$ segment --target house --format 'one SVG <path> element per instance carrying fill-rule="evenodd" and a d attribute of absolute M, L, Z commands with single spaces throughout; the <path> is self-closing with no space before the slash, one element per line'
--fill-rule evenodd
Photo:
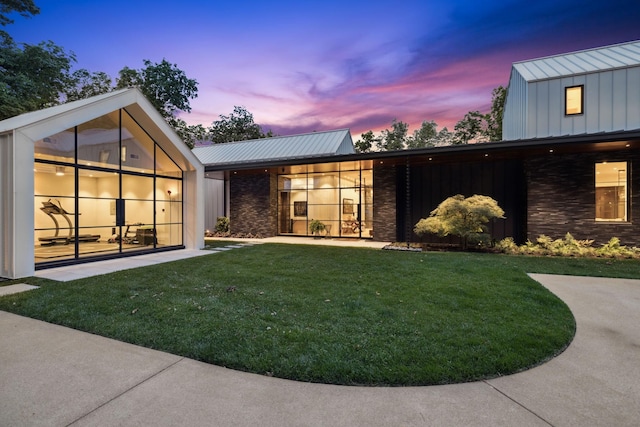
<path fill-rule="evenodd" d="M 272 174 L 265 175 L 273 165 L 279 165 L 282 173 L 286 165 L 355 153 L 351 135 L 347 129 L 329 131 L 218 144 L 194 148 L 193 152 L 202 162 L 216 165 L 207 169 L 206 176 L 207 202 L 205 208 L 205 228 L 212 231 L 215 227 L 215 221 L 218 216 L 228 216 L 234 224 L 234 232 L 270 236 L 275 234 L 276 216 L 281 223 L 280 231 L 284 234 L 293 233 L 306 236 L 308 214 L 299 216 L 304 202 L 306 213 L 307 193 L 299 190 L 301 178 L 280 176 L 280 185 L 284 187 L 279 196 L 276 196 L 277 183 L 271 183 Z M 311 207 L 309 215 L 319 215 L 326 220 L 326 212 L 315 212 L 316 207 Z M 248 168 L 256 170 L 257 174 L 245 174 L 241 171 Z M 269 194 L 267 198 L 254 196 L 258 194 Z M 329 193 L 324 191 L 321 196 L 327 198 Z M 280 205 L 279 214 L 273 211 Z M 333 204 L 338 203 L 334 196 Z M 327 223 L 330 229 L 333 224 Z M 276 197 L 280 197 L 277 204 Z"/>
<path fill-rule="evenodd" d="M 412 227 L 448 196 L 481 194 L 493 197 L 505 211 L 506 219 L 493 222 L 490 226 L 494 238 L 512 237 L 519 243 L 543 234 L 556 238 L 569 232 L 579 239 L 592 239 L 601 244 L 616 235 L 625 244 L 640 245 L 640 227 L 634 220 L 634 200 L 640 200 L 640 174 L 632 174 L 634 164 L 640 164 L 640 42 L 637 41 L 513 64 L 503 118 L 503 142 L 359 154 L 339 151 L 314 156 L 262 157 L 257 151 L 252 158 L 205 156 L 203 152 L 195 151 L 209 174 L 215 174 L 227 184 L 226 211 L 230 217 L 232 232 L 254 233 L 264 236 L 283 235 L 310 236 L 308 223 L 315 218 L 330 226 L 330 235 L 336 237 L 369 238 L 382 241 L 419 241 Z M 259 140 L 245 143 L 256 148 Z"/>
<path fill-rule="evenodd" d="M 166 250 L 204 247 L 203 208 L 204 169 L 202 165 L 138 89 L 125 89 L 25 114 L 0 121 L 0 253 L 0 276 L 13 278 L 33 275 L 36 269 Z"/>

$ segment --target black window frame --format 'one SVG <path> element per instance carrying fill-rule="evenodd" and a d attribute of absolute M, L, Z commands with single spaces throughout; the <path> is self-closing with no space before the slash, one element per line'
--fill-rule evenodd
<path fill-rule="evenodd" d="M 564 112 L 565 116 L 576 116 L 584 114 L 584 108 L 585 104 L 584 99 L 585 98 L 584 93 L 584 84 L 580 84 L 582 85 L 565 86 L 564 105 Z M 568 113 L 567 109 L 568 107 L 567 103 L 568 99 L 568 93 L 569 89 L 574 89 L 576 88 L 580 88 L 580 112 L 576 113 Z"/>

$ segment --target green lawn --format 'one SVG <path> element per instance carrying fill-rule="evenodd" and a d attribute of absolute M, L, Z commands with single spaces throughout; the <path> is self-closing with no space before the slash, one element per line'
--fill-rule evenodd
<path fill-rule="evenodd" d="M 390 385 L 420 385 L 464 382 L 508 374 L 542 363 L 565 349 L 574 335 L 575 321 L 565 304 L 525 274 L 532 272 L 631 277 L 638 277 L 638 261 L 625 261 L 541 258 L 465 253 L 416 253 L 319 246 L 262 244 L 230 251 L 65 283 L 33 278 L 21 280 L 42 286 L 39 290 L 0 298 L 0 309 L 235 369 L 303 381 L 343 384 Z"/>

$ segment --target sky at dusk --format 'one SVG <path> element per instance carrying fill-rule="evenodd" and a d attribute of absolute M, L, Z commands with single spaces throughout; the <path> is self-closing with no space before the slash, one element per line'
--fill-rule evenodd
<path fill-rule="evenodd" d="M 42 12 L 31 19 L 12 14 L 15 23 L 4 28 L 18 42 L 35 44 L 48 39 L 77 55 L 76 68 L 107 72 L 114 80 L 122 67 L 141 69 L 145 58 L 158 63 L 164 58 L 198 81 L 198 97 L 191 101 L 192 113 L 180 115 L 189 123 L 208 126 L 222 114 L 229 115 L 235 106 L 244 106 L 264 129 L 283 135 L 350 127 L 355 140 L 365 131 L 389 128 L 394 118 L 409 123 L 411 132 L 427 119 L 450 129 L 470 110 L 489 111 L 492 88 L 507 85 L 512 62 L 640 39 L 640 0 L 492 0 L 366 0 L 279 1 L 253 0 L 200 1 L 130 0 L 93 1 L 35 0 Z"/>

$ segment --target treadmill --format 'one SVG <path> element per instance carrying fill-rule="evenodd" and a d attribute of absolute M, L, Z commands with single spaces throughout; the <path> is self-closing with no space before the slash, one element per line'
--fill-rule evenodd
<path fill-rule="evenodd" d="M 42 202 L 43 205 L 40 209 L 52 219 L 55 225 L 56 230 L 54 236 L 39 237 L 42 246 L 49 246 L 54 245 L 57 243 L 68 244 L 74 241 L 76 237 L 73 234 L 73 227 L 68 215 L 74 215 L 73 213 L 69 213 L 62 207 L 60 202 L 56 200 L 57 204 L 52 202 L 50 198 L 47 202 Z M 60 227 L 55 215 L 60 215 L 67 220 L 69 232 L 67 236 L 63 236 L 59 235 Z M 100 239 L 100 235 L 85 234 L 78 236 L 78 242 L 96 242 Z"/>

